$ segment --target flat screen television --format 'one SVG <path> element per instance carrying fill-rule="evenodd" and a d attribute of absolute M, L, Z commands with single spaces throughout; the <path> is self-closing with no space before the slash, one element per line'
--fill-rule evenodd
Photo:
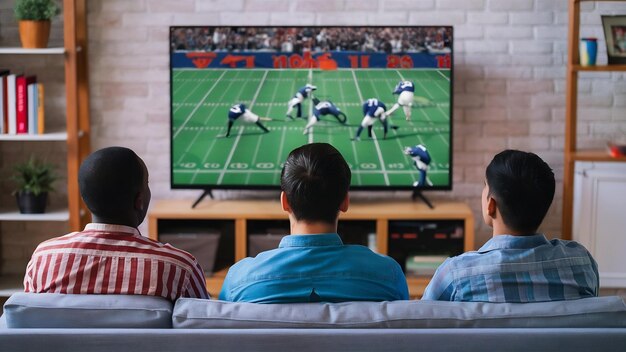
<path fill-rule="evenodd" d="M 171 187 L 177 189 L 278 189 L 283 162 L 291 150 L 306 143 L 325 142 L 332 144 L 343 154 L 352 171 L 351 189 L 362 190 L 403 189 L 425 189 L 448 190 L 452 188 L 452 151 L 453 29 L 449 26 L 404 26 L 392 27 L 350 26 L 273 27 L 250 26 L 228 27 L 204 26 L 182 27 L 170 27 L 171 156 Z"/>

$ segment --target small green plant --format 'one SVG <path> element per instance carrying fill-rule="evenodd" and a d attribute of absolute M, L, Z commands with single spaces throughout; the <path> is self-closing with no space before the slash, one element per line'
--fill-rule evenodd
<path fill-rule="evenodd" d="M 54 191 L 54 187 L 52 185 L 58 177 L 54 170 L 54 165 L 38 160 L 33 156 L 31 156 L 28 161 L 17 165 L 14 168 L 14 173 L 10 178 L 17 183 L 17 187 L 12 194 L 25 193 L 31 193 L 36 196 L 42 193 Z"/>
<path fill-rule="evenodd" d="M 15 17 L 19 20 L 27 20 L 40 21 L 49 20 L 60 13 L 60 8 L 54 0 L 16 0 L 14 8 Z"/>

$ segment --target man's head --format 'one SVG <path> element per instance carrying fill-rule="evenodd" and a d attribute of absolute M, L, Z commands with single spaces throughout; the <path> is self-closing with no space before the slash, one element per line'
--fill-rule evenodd
<path fill-rule="evenodd" d="M 321 222 L 335 225 L 339 212 L 346 203 L 351 177 L 351 172 L 345 160 L 338 150 L 326 143 L 312 143 L 294 149 L 289 155 L 284 165 L 281 175 L 281 189 L 284 193 L 290 209 L 296 220 L 307 222 Z"/>
<path fill-rule="evenodd" d="M 97 151 L 88 156 L 81 165 L 78 179 L 81 196 L 89 209 L 98 220 L 136 227 L 142 222 L 145 217 L 151 196 L 148 184 L 148 171 L 143 161 L 130 149 L 121 147 L 109 147 Z"/>
<path fill-rule="evenodd" d="M 314 97 L 313 96 L 312 102 L 313 100 L 313 105 L 317 105 L 321 102 L 320 101 L 318 98 Z"/>
<path fill-rule="evenodd" d="M 543 220 L 552 202 L 555 191 L 555 180 L 553 170 L 536 154 L 514 150 L 505 150 L 495 156 L 486 169 L 486 183 L 482 198 L 484 220 L 488 225 L 493 226 L 493 219 L 496 214 L 496 207 L 506 228 L 518 234 L 534 234 Z"/>

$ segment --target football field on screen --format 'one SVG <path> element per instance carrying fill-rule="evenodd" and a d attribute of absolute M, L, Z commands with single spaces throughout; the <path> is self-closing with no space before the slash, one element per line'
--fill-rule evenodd
<path fill-rule="evenodd" d="M 426 69 L 342 69 L 331 71 L 310 70 L 244 69 L 172 69 L 172 154 L 173 186 L 241 185 L 254 186 L 278 186 L 282 164 L 290 151 L 299 146 L 313 142 L 326 142 L 335 146 L 349 163 L 352 173 L 352 186 L 377 187 L 409 187 L 420 177 L 411 158 L 403 153 L 404 147 L 422 144 L 427 147 L 432 159 L 427 176 L 434 186 L 448 186 L 450 181 L 449 163 L 450 143 L 450 70 Z M 369 98 L 378 98 L 390 109 L 397 100 L 398 95 L 392 95 L 393 88 L 402 79 L 415 82 L 415 100 L 411 121 L 406 121 L 401 107 L 392 114 L 389 122 L 398 129 L 390 129 L 387 138 L 383 140 L 383 127 L 379 120 L 373 126 L 373 137 L 369 138 L 366 129 L 361 133 L 361 141 L 352 141 L 363 118 L 362 103 Z M 307 98 L 302 105 L 302 118 L 286 119 L 287 103 L 299 88 L 310 82 L 318 87 L 313 95 L 322 100 L 330 100 L 347 115 L 347 124 L 341 124 L 331 115 L 324 116 L 305 136 L 303 131 L 311 110 L 311 100 Z M 270 117 L 272 121 L 261 121 L 271 132 L 265 133 L 256 125 L 237 120 L 226 138 L 228 109 L 235 103 L 244 103 L 249 110 L 262 117 Z M 296 116 L 296 108 L 291 115 Z"/>

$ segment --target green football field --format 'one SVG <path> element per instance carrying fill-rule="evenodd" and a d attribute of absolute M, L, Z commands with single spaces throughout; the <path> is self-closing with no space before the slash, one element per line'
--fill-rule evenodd
<path fill-rule="evenodd" d="M 292 149 L 311 142 L 327 142 L 335 146 L 344 156 L 352 170 L 352 187 L 410 187 L 419 177 L 411 158 L 403 153 L 403 147 L 423 144 L 427 147 L 432 159 L 427 176 L 434 186 L 448 186 L 450 181 L 449 163 L 450 143 L 450 70 L 430 69 L 395 70 L 391 69 L 290 70 L 260 69 L 172 69 L 172 148 L 173 186 L 227 186 L 231 185 L 278 186 L 282 164 Z M 401 106 L 391 117 L 391 122 L 398 129 L 390 129 L 387 138 L 383 140 L 383 126 L 378 120 L 373 127 L 373 137 L 369 138 L 366 129 L 361 133 L 361 141 L 351 141 L 363 118 L 362 103 L 369 98 L 378 98 L 390 109 L 397 100 L 397 95 L 392 95 L 393 88 L 401 79 L 412 80 L 415 84 L 415 101 L 411 121 L 406 121 Z M 340 124 L 332 115 L 324 116 L 307 135 L 302 134 L 307 118 L 286 120 L 287 103 L 298 89 L 311 82 L 319 88 L 313 94 L 322 100 L 329 99 L 347 115 L 347 124 Z M 272 121 L 261 121 L 271 132 L 265 134 L 256 124 L 248 124 L 238 119 L 226 139 L 228 109 L 236 103 L 243 103 L 253 112 L 262 117 L 270 117 Z M 311 99 L 306 99 L 302 106 L 303 116 L 309 116 L 311 109 Z"/>

